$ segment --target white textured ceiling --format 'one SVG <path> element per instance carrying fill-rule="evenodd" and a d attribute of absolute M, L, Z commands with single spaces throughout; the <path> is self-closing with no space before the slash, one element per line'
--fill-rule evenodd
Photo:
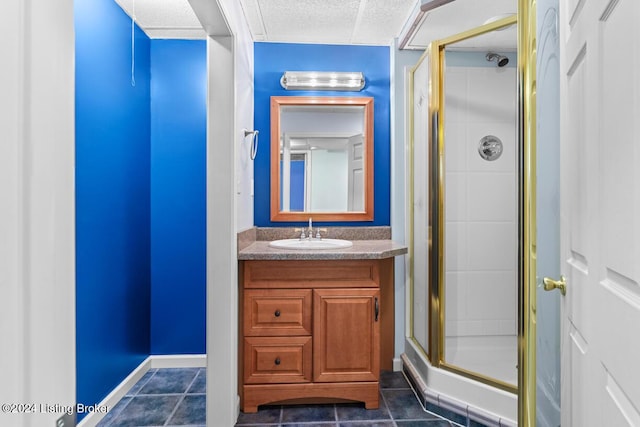
<path fill-rule="evenodd" d="M 342 44 L 388 45 L 399 33 L 415 5 L 417 0 L 240 0 L 240 1 L 255 41 Z"/>
<path fill-rule="evenodd" d="M 206 34 L 201 24 L 187 0 L 114 0 L 131 17 L 135 17 L 136 22 L 150 38 L 195 39 L 202 39 L 206 38 Z"/>
<path fill-rule="evenodd" d="M 396 38 L 407 39 L 406 49 L 424 49 L 430 41 L 446 37 L 483 24 L 488 19 L 501 14 L 517 13 L 517 0 L 456 0 L 423 14 L 419 13 L 421 4 L 428 3 L 433 0 L 232 0 L 240 2 L 254 40 L 259 41 L 298 43 L 388 45 Z M 115 0 L 129 16 L 135 16 L 136 21 L 150 38 L 171 38 L 204 39 L 206 35 L 188 0 Z M 495 33 L 482 39 L 487 43 L 502 48 L 515 47 L 514 30 Z M 416 28 L 409 32 L 412 24 L 416 24 Z"/>

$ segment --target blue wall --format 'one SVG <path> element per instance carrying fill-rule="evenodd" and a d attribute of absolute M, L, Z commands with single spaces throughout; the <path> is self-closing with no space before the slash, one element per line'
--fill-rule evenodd
<path fill-rule="evenodd" d="M 151 354 L 164 354 L 205 353 L 206 295 L 206 87 L 207 83 L 206 42 L 189 40 L 152 40 L 151 45 L 151 272 L 152 281 L 151 304 Z"/>
<path fill-rule="evenodd" d="M 76 63 L 76 234 L 77 402 L 92 404 L 99 402 L 148 356 L 150 347 L 149 332 L 150 306 L 150 202 L 150 73 L 150 40 L 136 27 L 136 87 L 131 86 L 131 21 L 113 0 L 75 0 Z"/>
<path fill-rule="evenodd" d="M 135 31 L 135 88 L 131 83 L 131 21 L 113 0 L 75 0 L 76 54 L 76 250 L 77 402 L 92 404 L 99 402 L 150 354 L 205 353 L 206 295 L 206 43 L 201 41 L 149 40 L 138 27 Z"/>
<path fill-rule="evenodd" d="M 255 93 L 254 118 L 255 128 L 259 130 L 261 135 L 270 135 L 270 96 L 370 96 L 374 98 L 374 221 L 370 222 L 342 223 L 331 223 L 331 225 L 390 225 L 390 53 L 388 47 L 368 46 L 328 45 L 266 43 L 254 43 L 254 87 Z M 302 91 L 286 91 L 279 84 L 283 71 L 293 71 L 311 70 L 320 71 L 362 71 L 365 75 L 366 87 L 360 92 Z M 270 164 L 269 137 L 261 138 L 258 154 L 254 162 L 254 221 L 256 226 L 284 226 L 292 223 L 270 222 Z"/>

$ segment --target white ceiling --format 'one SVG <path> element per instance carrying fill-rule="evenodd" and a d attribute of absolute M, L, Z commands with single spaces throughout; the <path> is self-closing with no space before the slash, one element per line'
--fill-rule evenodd
<path fill-rule="evenodd" d="M 178 39 L 202 39 L 206 38 L 206 33 L 187 0 L 114 0 L 130 17 L 135 17 L 136 22 L 145 33 L 151 38 Z"/>
<path fill-rule="evenodd" d="M 244 0 L 240 0 L 251 31 L 256 41 L 307 43 L 340 44 L 388 45 L 399 34 L 417 0 Z"/>
<path fill-rule="evenodd" d="M 258 41 L 300 43 L 389 45 L 395 37 L 406 40 L 405 49 L 424 49 L 429 41 L 446 37 L 483 24 L 486 20 L 501 14 L 516 13 L 518 0 L 456 0 L 425 13 L 420 13 L 420 4 L 428 4 L 431 0 L 234 0 L 240 2 L 254 40 Z M 206 34 L 187 0 L 115 0 L 129 16 L 134 16 L 138 24 L 150 38 L 204 39 Z M 503 49 L 507 39 L 514 45 L 515 39 L 512 31 L 504 31 L 482 39 Z"/>
<path fill-rule="evenodd" d="M 411 49 L 425 49 L 431 41 L 445 38 L 482 25 L 494 18 L 517 13 L 517 0 L 456 0 L 432 10 L 421 16 L 411 16 L 418 20 L 416 31 L 408 35 L 408 42 L 405 47 Z M 466 47 L 474 46 L 480 48 L 507 49 L 516 49 L 516 29 L 513 27 L 508 30 L 494 32 L 474 41 L 468 41 L 459 45 Z"/>

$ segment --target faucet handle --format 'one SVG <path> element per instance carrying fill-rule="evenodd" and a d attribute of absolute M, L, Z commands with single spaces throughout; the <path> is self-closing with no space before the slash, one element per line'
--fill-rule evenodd
<path fill-rule="evenodd" d="M 302 240 L 306 238 L 305 229 L 303 228 L 294 228 L 294 232 L 298 233 L 299 231 L 300 233 L 300 237 L 298 237 Z"/>
<path fill-rule="evenodd" d="M 321 239 L 322 237 L 321 232 L 326 233 L 328 232 L 327 228 L 316 228 L 316 234 L 315 238 L 317 239 Z"/>

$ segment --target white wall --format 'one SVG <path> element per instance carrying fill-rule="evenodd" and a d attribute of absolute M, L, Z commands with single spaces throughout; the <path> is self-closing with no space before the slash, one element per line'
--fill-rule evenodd
<path fill-rule="evenodd" d="M 254 76 L 254 66 L 253 41 L 242 11 L 240 3 L 234 0 L 189 0 L 189 3 L 209 36 L 223 37 L 232 36 L 231 52 L 232 56 L 231 73 L 232 81 L 226 83 L 232 84 L 233 98 L 229 100 L 229 107 L 233 110 L 234 116 L 232 125 L 233 137 L 228 142 L 233 144 L 234 150 L 234 159 L 227 159 L 235 164 L 233 175 L 224 177 L 224 185 L 233 179 L 233 185 L 237 207 L 237 230 L 242 231 L 253 227 L 253 162 L 250 158 L 251 139 L 244 136 L 244 129 L 253 130 Z M 269 135 L 258 135 L 259 144 L 269 143 Z M 211 58 L 212 62 L 209 66 L 215 65 L 215 58 Z"/>
<path fill-rule="evenodd" d="M 290 108 L 287 108 L 284 114 L 281 114 L 281 134 L 285 134 L 326 135 L 355 135 L 362 134 L 364 129 L 364 123 L 363 119 L 364 107 L 357 111 L 353 111 L 352 107 L 347 110 L 339 112 L 318 111 L 314 109 L 305 109 L 301 111 L 294 111 Z"/>
<path fill-rule="evenodd" d="M 237 328 L 238 306 L 237 283 L 237 255 L 236 232 L 253 226 L 253 196 L 251 188 L 253 176 L 253 164 L 248 156 L 249 142 L 244 138 L 243 129 L 253 129 L 253 43 L 239 3 L 233 0 L 221 0 L 215 3 L 205 0 L 190 0 L 191 5 L 210 36 L 207 45 L 209 82 L 208 89 L 207 168 L 207 421 L 208 426 L 235 425 L 239 408 L 237 374 Z"/>
<path fill-rule="evenodd" d="M 73 0 L 4 0 L 0 5 L 0 56 L 4 59 L 0 71 L 0 205 L 0 331 L 2 338 L 0 357 L 0 403 L 45 403 L 67 405 L 75 405 L 75 287 L 74 146 L 74 59 Z M 0 411 L 0 425 L 23 426 L 53 426 L 61 414 L 37 410 L 31 414 L 8 414 Z"/>
<path fill-rule="evenodd" d="M 445 212 L 446 330 L 447 336 L 492 335 L 515 335 L 517 307 L 517 232 L 516 69 L 491 67 L 451 67 L 447 68 L 446 88 L 445 165 Z M 480 139 L 487 135 L 495 135 L 505 144 L 502 156 L 494 161 L 486 161 L 480 157 L 477 150 Z"/>
<path fill-rule="evenodd" d="M 536 128 L 537 169 L 544 173 L 538 173 L 536 185 L 537 198 L 536 227 L 537 231 L 536 252 L 536 266 L 539 276 L 558 278 L 561 273 L 560 263 L 561 257 L 558 242 L 560 234 L 560 103 L 559 95 L 560 87 L 558 0 L 538 0 L 536 5 L 537 23 Z M 546 292 L 539 287 L 536 294 L 536 352 L 536 417 L 538 426 L 560 426 L 561 382 L 556 379 L 561 378 L 560 357 L 550 357 L 550 349 L 559 352 L 561 324 L 560 317 L 560 297 L 557 292 Z"/>
<path fill-rule="evenodd" d="M 227 0 L 221 2 L 234 36 L 235 86 L 235 103 L 237 138 L 237 144 L 239 151 L 236 156 L 236 171 L 237 231 L 243 231 L 254 226 L 253 210 L 254 204 L 253 190 L 254 164 L 250 157 L 251 142 L 250 137 L 244 138 L 243 129 L 254 130 L 254 64 L 253 41 L 238 2 Z M 260 145 L 269 145 L 269 135 L 264 133 L 257 136 Z"/>

